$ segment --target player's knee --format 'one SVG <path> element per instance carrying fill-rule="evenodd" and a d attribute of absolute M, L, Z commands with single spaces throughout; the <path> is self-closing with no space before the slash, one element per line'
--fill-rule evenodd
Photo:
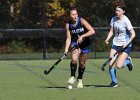
<path fill-rule="evenodd" d="M 85 67 L 85 62 L 80 62 L 79 65 L 81 68 Z"/>
<path fill-rule="evenodd" d="M 118 64 L 115 66 L 119 69 L 122 69 L 123 65 L 119 64 Z"/>
<path fill-rule="evenodd" d="M 77 64 L 77 60 L 72 60 L 71 63 L 73 64 Z"/>

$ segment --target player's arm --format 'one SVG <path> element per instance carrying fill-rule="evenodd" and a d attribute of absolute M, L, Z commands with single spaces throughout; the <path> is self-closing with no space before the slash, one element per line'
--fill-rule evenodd
<path fill-rule="evenodd" d="M 81 42 L 83 38 L 90 36 L 94 34 L 95 34 L 95 32 L 91 25 L 84 19 L 82 17 L 81 20 L 82 25 L 84 25 L 84 26 L 88 31 L 88 32 L 84 34 L 79 37 L 78 42 Z"/>
<path fill-rule="evenodd" d="M 113 35 L 113 27 L 111 27 L 107 37 L 105 40 L 105 43 L 108 44 L 110 39 Z"/>
<path fill-rule="evenodd" d="M 69 29 L 69 24 L 67 22 L 66 27 L 66 41 L 64 54 L 65 53 L 68 51 L 71 41 L 71 35 Z"/>
<path fill-rule="evenodd" d="M 127 47 L 132 41 L 134 39 L 136 35 L 134 29 L 132 29 L 130 30 L 131 36 L 130 38 L 124 46 L 123 44 L 123 48 Z"/>
<path fill-rule="evenodd" d="M 126 44 L 123 45 L 123 48 L 127 47 L 132 41 L 135 37 L 136 35 L 132 25 L 129 19 L 126 19 L 125 21 L 126 27 L 129 31 L 131 35 L 129 39 Z"/>

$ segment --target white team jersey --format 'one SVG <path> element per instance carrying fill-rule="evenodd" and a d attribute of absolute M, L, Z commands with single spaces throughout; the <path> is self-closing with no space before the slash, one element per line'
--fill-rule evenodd
<path fill-rule="evenodd" d="M 131 35 L 131 33 L 129 32 L 132 28 L 133 30 L 133 27 L 129 19 L 124 15 L 122 19 L 120 20 L 119 21 L 115 15 L 111 20 L 111 23 L 110 24 L 113 29 L 113 30 L 115 34 L 114 38 L 113 39 L 113 45 L 120 46 L 124 45 L 125 44 L 126 44 L 129 39 Z M 131 47 L 131 44 L 128 46 Z"/>

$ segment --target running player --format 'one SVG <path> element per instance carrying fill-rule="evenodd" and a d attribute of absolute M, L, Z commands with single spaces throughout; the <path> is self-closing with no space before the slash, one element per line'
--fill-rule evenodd
<path fill-rule="evenodd" d="M 132 43 L 131 43 L 135 36 L 135 32 L 133 28 L 129 19 L 124 15 L 125 11 L 125 5 L 120 5 L 122 6 L 117 6 L 115 11 L 116 15 L 117 16 L 114 16 L 111 20 L 111 24 L 110 22 L 111 28 L 107 37 L 105 41 L 106 44 L 108 44 L 110 39 L 113 35 L 113 33 L 115 34 L 113 39 L 113 43 L 112 47 L 110 51 L 110 56 L 111 58 L 113 54 L 118 51 L 122 48 L 125 48 L 120 52 L 119 52 L 117 56 L 112 59 L 109 65 L 109 72 L 111 77 L 112 83 L 111 81 L 110 87 L 115 87 L 119 86 L 117 85 L 116 72 L 116 71 L 114 67 L 115 59 L 118 58 L 116 65 L 116 67 L 120 69 L 125 67 L 127 66 L 130 72 L 131 70 L 132 72 L 133 66 L 132 61 L 130 57 L 129 56 L 130 50 L 131 52 Z"/>
<path fill-rule="evenodd" d="M 95 35 L 95 31 L 94 30 L 88 22 L 84 19 L 79 17 L 78 14 L 77 9 L 74 7 L 70 7 L 70 13 L 69 11 L 70 16 L 70 20 L 67 24 L 66 22 L 66 32 L 67 36 L 66 41 L 65 50 L 64 54 L 65 53 L 67 52 L 69 47 L 71 47 L 75 45 L 77 45 L 77 46 L 71 53 L 71 62 L 70 64 L 71 76 L 68 81 L 68 84 L 74 84 L 75 80 L 76 82 L 76 77 L 75 72 L 76 74 L 77 64 L 78 60 L 79 60 L 79 64 L 78 73 L 77 82 L 78 80 L 77 88 L 83 88 L 83 85 L 82 80 L 85 69 L 85 62 L 88 56 L 88 54 L 90 51 L 90 43 L 89 36 L 93 35 L 94 33 Z"/>

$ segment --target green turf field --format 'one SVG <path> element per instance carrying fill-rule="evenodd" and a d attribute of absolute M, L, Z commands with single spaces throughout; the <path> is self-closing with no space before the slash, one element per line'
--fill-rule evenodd
<path fill-rule="evenodd" d="M 51 67 L 51 65 L 57 60 L 20 60 L 4 61 L 0 61 L 0 100 L 140 100 L 140 73 L 139 75 L 140 69 L 140 59 L 133 59 L 133 62 L 135 66 L 134 70 L 131 72 L 127 71 L 129 69 L 117 70 L 118 81 L 119 87 L 117 88 L 110 88 L 106 86 L 110 84 L 110 78 L 108 72 L 108 68 L 106 68 L 106 71 L 102 72 L 100 69 L 101 66 L 105 60 L 106 59 L 90 59 L 88 60 L 87 61 L 87 66 L 83 81 L 84 85 L 84 89 L 78 89 L 76 88 L 76 84 L 74 85 L 72 90 L 68 90 L 67 87 L 66 81 L 68 80 L 70 72 L 69 69 L 69 61 L 71 60 L 64 60 L 47 76 L 46 77 L 43 73 L 44 69 Z"/>

